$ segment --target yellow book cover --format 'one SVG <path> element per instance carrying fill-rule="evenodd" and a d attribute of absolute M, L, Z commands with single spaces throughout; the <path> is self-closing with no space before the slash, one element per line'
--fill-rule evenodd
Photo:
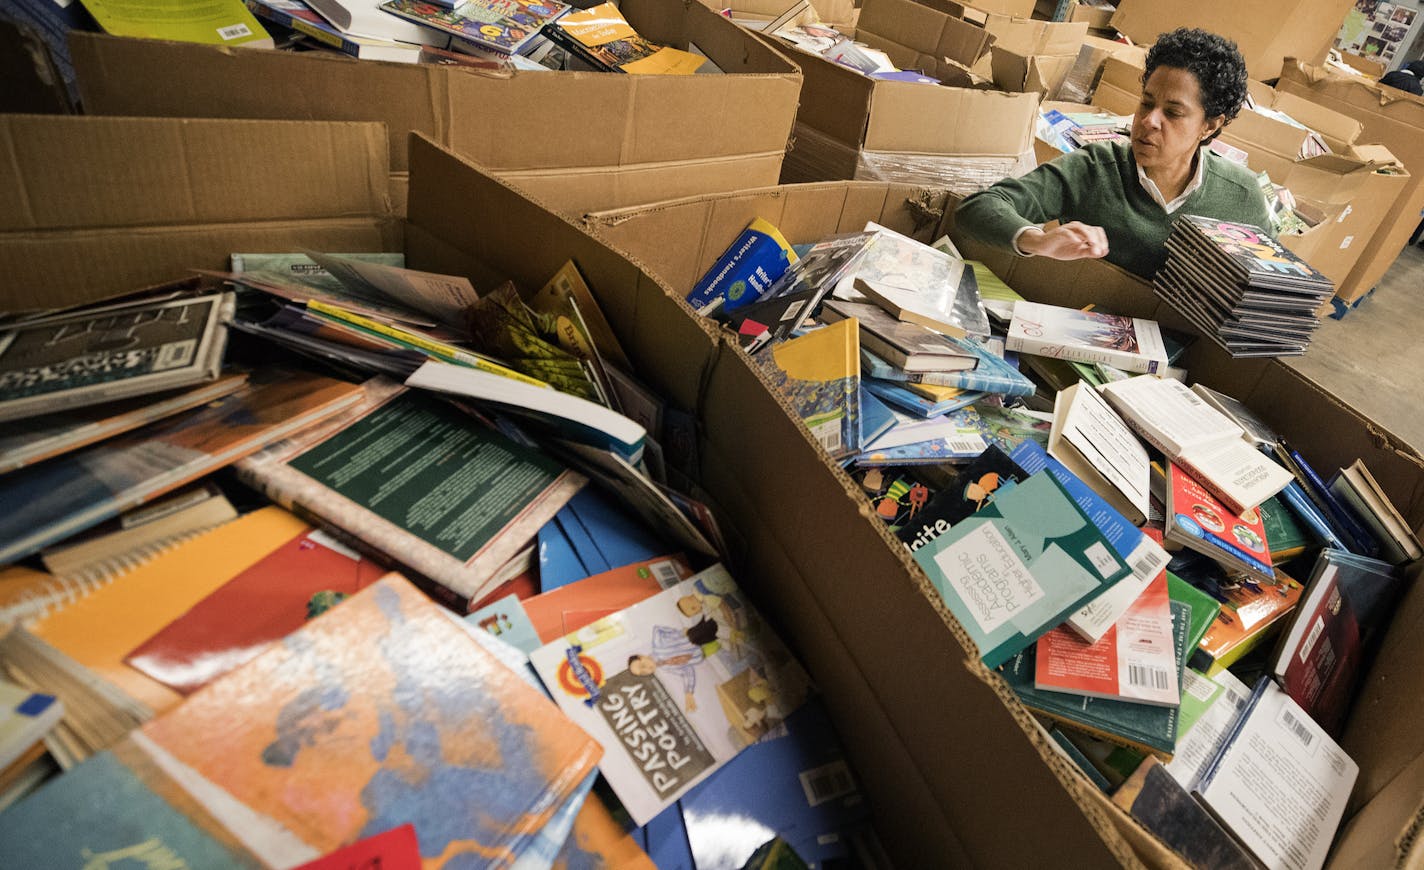
<path fill-rule="evenodd" d="M 82 0 L 83 5 L 105 32 L 114 35 L 188 42 L 273 48 L 273 40 L 241 0 Z"/>
<path fill-rule="evenodd" d="M 778 390 L 807 425 L 813 435 L 835 459 L 850 455 L 860 450 L 860 385 L 859 320 L 850 317 L 772 347 L 764 368 Z"/>
<path fill-rule="evenodd" d="M 182 696 L 123 663 L 129 653 L 231 579 L 310 526 L 279 507 L 269 507 L 255 511 L 190 540 L 126 574 L 68 606 L 32 624 L 31 632 L 87 667 L 157 713 L 174 706 Z"/>

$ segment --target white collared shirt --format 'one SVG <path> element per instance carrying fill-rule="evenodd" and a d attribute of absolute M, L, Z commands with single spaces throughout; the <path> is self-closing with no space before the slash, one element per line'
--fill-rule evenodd
<path fill-rule="evenodd" d="M 1208 148 L 1204 146 L 1197 153 L 1195 174 L 1180 195 L 1169 202 L 1165 200 L 1157 185 L 1148 176 L 1142 166 L 1134 164 L 1141 186 L 1155 202 L 1162 206 L 1167 213 L 1171 214 L 1178 210 L 1192 194 L 1202 186 L 1204 175 L 1204 168 L 1207 157 Z M 1042 229 L 1031 225 L 1018 229 L 1011 241 L 1012 248 L 1019 256 L 1033 256 L 1020 250 L 1018 242 L 1023 233 L 1031 229 Z"/>

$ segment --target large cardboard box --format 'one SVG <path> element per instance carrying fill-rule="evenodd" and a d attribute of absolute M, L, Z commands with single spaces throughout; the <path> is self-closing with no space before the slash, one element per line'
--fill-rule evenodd
<path fill-rule="evenodd" d="M 570 257 L 579 263 L 642 377 L 678 407 L 700 413 L 697 476 L 727 517 L 739 575 L 817 679 L 850 751 L 884 839 L 900 866 L 1104 867 L 1112 863 L 1185 866 L 1127 820 L 1062 757 L 997 677 L 977 664 L 962 633 L 925 579 L 854 487 L 779 400 L 751 359 L 687 308 L 681 294 L 753 215 L 771 218 L 797 243 L 874 220 L 924 239 L 954 227 L 947 198 L 904 185 L 833 183 L 692 198 L 574 221 L 420 136 L 410 145 L 411 195 L 402 244 L 412 267 L 469 275 L 481 291 L 508 279 L 535 287 Z M 222 146 L 244 127 L 283 146 L 318 144 L 281 131 L 283 125 L 326 132 L 331 149 L 310 148 L 295 167 L 315 172 L 321 160 L 351 160 L 319 180 L 353 185 L 362 176 L 379 195 L 356 202 L 316 184 L 268 208 L 262 199 L 211 206 L 232 211 L 193 228 L 205 241 L 188 252 L 114 247 L 108 260 L 72 257 L 68 300 L 79 301 L 130 288 L 122 257 L 156 259 L 161 281 L 232 249 L 314 247 L 398 251 L 399 237 L 384 232 L 380 203 L 384 136 L 376 125 L 156 121 L 6 118 L 0 142 L 41 150 L 73 138 L 70 152 L 91 155 L 85 173 L 57 161 L 30 163 L 25 186 L 5 193 L 42 193 L 76 204 L 105 176 L 119 177 L 148 163 L 148 148 L 171 157 L 202 145 L 212 177 L 191 191 L 223 199 L 212 187 L 237 181 L 246 166 L 227 163 L 254 149 L 247 138 Z M 1424 652 L 1424 593 L 1417 582 L 1399 608 L 1350 724 L 1345 745 L 1361 766 L 1362 777 L 1332 867 L 1406 866 L 1424 784 L 1421 675 L 1416 663 Z M 1416 528 L 1424 523 L 1424 458 L 1279 361 L 1232 362 L 1203 341 L 1188 351 L 1192 374 L 1245 399 L 1324 467 L 1364 457 Z M 1161 308 L 1141 283 L 1099 262 L 1073 265 L 985 253 L 993 266 L 1030 297 L 1074 306 L 1090 302 L 1149 316 Z M 50 255 L 92 235 L 125 237 L 142 225 L 144 204 L 121 199 L 156 178 L 156 171 L 99 195 L 95 213 L 80 230 L 50 232 Z M 0 309 L 32 285 L 9 269 L 35 240 L 17 231 L 0 239 Z M 164 217 L 155 236 L 170 243 L 184 235 Z"/>
<path fill-rule="evenodd" d="M 1355 265 L 1337 291 L 1337 297 L 1346 302 L 1358 299 L 1371 291 L 1406 246 L 1424 211 L 1424 114 L 1424 99 L 1354 76 L 1339 75 L 1292 59 L 1282 69 L 1278 89 L 1351 117 L 1362 125 L 1360 141 L 1384 145 L 1411 173 L 1361 252 Z"/>
<path fill-rule="evenodd" d="M 1133 115 L 1141 101 L 1142 79 L 1145 68 L 1145 51 L 1138 55 L 1119 53 L 1112 54 L 1104 59 L 1102 73 L 1092 94 L 1093 103 L 1114 114 Z"/>
<path fill-rule="evenodd" d="M 1348 11 L 1355 4 L 1350 0 L 1261 0 L 1248 4 L 1233 0 L 1195 0 L 1181 3 L 1158 0 L 1119 0 L 1117 11 L 1111 19 L 1112 26 L 1139 44 L 1154 43 L 1160 34 L 1181 27 L 1195 27 L 1223 35 L 1236 43 L 1245 61 L 1251 78 L 1264 81 L 1277 77 L 1285 57 L 1299 57 L 1317 63 L 1324 59 Z"/>
<path fill-rule="evenodd" d="M 763 419 L 756 389 L 722 379 L 727 360 L 714 367 L 703 419 L 709 446 L 703 483 L 734 515 L 755 516 L 746 554 L 762 590 L 826 694 L 866 783 L 887 843 L 902 866 L 1106 866 L 1115 861 L 1165 867 L 1185 866 L 1065 765 L 1000 681 L 947 639 L 961 636 L 918 568 L 905 562 L 902 547 L 884 536 L 869 505 L 841 472 L 819 456 L 802 456 L 810 440 L 802 430 L 784 431 L 777 411 Z M 766 217 L 799 243 L 903 211 L 895 199 L 913 194 L 883 186 L 821 184 L 698 198 L 589 216 L 591 229 L 656 273 L 676 293 L 684 293 L 751 217 Z M 1417 817 L 1424 736 L 1404 723 L 1423 706 L 1414 659 L 1424 642 L 1411 625 L 1424 611 L 1424 595 L 1415 590 L 1399 612 L 1369 685 L 1345 743 L 1365 771 L 1333 867 L 1390 866 Z M 1195 378 L 1244 399 L 1326 467 L 1362 458 L 1405 478 L 1391 481 L 1391 495 L 1406 504 L 1411 524 L 1424 524 L 1423 458 L 1349 409 L 1344 398 L 1331 395 L 1280 361 L 1233 361 L 1208 341 L 1192 346 L 1185 363 Z M 983 258 L 1029 298 L 1076 307 L 1084 304 L 1184 325 L 1142 282 L 1105 264 L 1021 259 L 965 243 L 966 253 Z M 789 490 L 801 494 L 795 511 L 772 508 Z M 952 217 L 919 230 L 921 238 L 954 228 Z M 1399 801 L 1396 776 L 1410 776 L 1413 798 Z M 760 449 L 746 450 L 745 432 L 757 431 Z M 1409 674 L 1409 687 L 1388 684 Z"/>
<path fill-rule="evenodd" d="M 124 118 L 8 114 L 0 119 L 0 313 L 77 305 L 190 276 L 191 269 L 227 270 L 230 252 L 293 250 L 300 245 L 319 250 L 399 250 L 399 230 L 388 195 L 388 141 L 384 125 L 377 123 Z"/>
<path fill-rule="evenodd" d="M 389 129 L 397 206 L 403 198 L 408 133 L 418 131 L 510 177 L 571 213 L 680 195 L 732 189 L 777 181 L 797 106 L 801 75 L 784 56 L 701 4 L 626 0 L 620 6 L 631 23 L 648 39 L 683 47 L 694 44 L 728 74 L 687 76 L 636 76 L 586 72 L 488 72 L 440 66 L 358 61 L 339 55 L 222 48 L 75 33 L 71 41 L 83 103 L 90 114 L 385 121 Z"/>

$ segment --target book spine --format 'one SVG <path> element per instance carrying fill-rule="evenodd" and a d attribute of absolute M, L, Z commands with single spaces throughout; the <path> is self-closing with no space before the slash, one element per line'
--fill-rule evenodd
<path fill-rule="evenodd" d="M 277 8 L 271 7 L 255 0 L 247 0 L 246 6 L 255 16 L 299 32 L 353 57 L 360 57 L 360 45 L 344 38 L 339 35 Z"/>
<path fill-rule="evenodd" d="M 534 386 L 548 388 L 549 384 L 450 345 L 388 326 L 377 321 L 316 300 L 311 300 L 306 304 L 309 309 L 344 322 L 348 325 L 373 333 L 409 348 L 421 351 L 444 361 L 473 368 Z"/>
<path fill-rule="evenodd" d="M 1129 372 L 1155 374 L 1166 366 L 1161 360 L 1130 353 L 1105 349 L 1093 349 L 1011 334 L 1006 339 L 1006 350 L 1070 361 L 1089 363 L 1101 363 Z"/>
<path fill-rule="evenodd" d="M 1343 543 L 1332 530 L 1329 524 L 1298 482 L 1293 479 L 1281 492 L 1282 499 L 1287 505 L 1325 547 L 1337 549 L 1346 549 Z"/>
<path fill-rule="evenodd" d="M 1302 477 L 1305 490 L 1337 528 L 1344 532 L 1342 538 L 1349 543 L 1362 555 L 1374 557 L 1380 552 L 1378 542 L 1349 514 L 1347 510 L 1329 490 L 1324 482 L 1299 452 L 1282 441 L 1280 446 L 1291 467 Z"/>
<path fill-rule="evenodd" d="M 1172 461 L 1184 470 L 1224 506 L 1235 515 L 1239 516 L 1245 513 L 1254 506 L 1244 504 L 1229 495 L 1227 491 L 1188 460 L 1173 457 Z"/>
<path fill-rule="evenodd" d="M 908 364 L 908 354 L 902 349 L 866 329 L 862 328 L 859 333 L 861 344 L 870 352 L 897 367 L 902 369 Z"/>

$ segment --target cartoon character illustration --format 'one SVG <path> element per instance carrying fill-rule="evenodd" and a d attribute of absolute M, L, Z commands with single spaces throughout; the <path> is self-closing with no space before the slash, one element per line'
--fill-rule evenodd
<path fill-rule="evenodd" d="M 696 712 L 697 706 L 694 694 L 697 678 L 696 666 L 706 659 L 704 647 L 717 639 L 718 625 L 715 620 L 705 617 L 685 631 L 666 626 L 654 626 L 650 653 L 636 654 L 628 658 L 628 669 L 632 674 L 642 677 L 652 676 L 659 668 L 675 673 L 683 682 L 685 710 L 690 714 Z"/>
<path fill-rule="evenodd" d="M 983 507 L 986 502 L 992 501 L 993 494 L 998 490 L 1002 482 L 1000 475 L 995 472 L 990 472 L 967 484 L 964 493 L 964 500 L 975 502 L 975 511 Z"/>
<path fill-rule="evenodd" d="M 729 643 L 738 646 L 743 638 L 745 625 L 742 615 L 721 596 L 714 593 L 694 591 L 678 599 L 677 604 L 678 609 L 685 617 L 692 618 L 700 614 L 705 618 L 711 618 L 729 630 Z"/>
<path fill-rule="evenodd" d="M 909 515 L 912 519 L 927 502 L 929 498 L 929 489 L 921 483 L 916 483 L 911 486 L 907 495 L 908 497 L 910 511 Z"/>

